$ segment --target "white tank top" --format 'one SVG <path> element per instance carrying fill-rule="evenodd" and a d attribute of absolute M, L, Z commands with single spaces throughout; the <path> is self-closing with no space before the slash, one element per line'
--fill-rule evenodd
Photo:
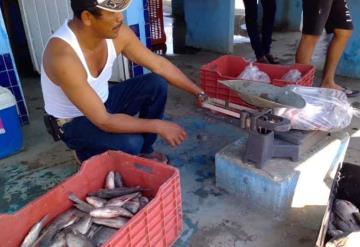
<path fill-rule="evenodd" d="M 77 38 L 68 25 L 68 19 L 50 38 L 59 38 L 65 41 L 72 47 L 79 58 L 87 74 L 87 82 L 104 103 L 107 100 L 109 92 L 108 82 L 112 74 L 112 69 L 113 63 L 117 56 L 113 42 L 110 38 L 106 40 L 108 53 L 107 61 L 102 71 L 97 78 L 92 76 L 88 68 L 85 58 L 78 42 Z M 45 107 L 45 111 L 49 114 L 57 118 L 72 118 L 84 115 L 68 98 L 64 93 L 61 88 L 50 80 L 47 75 L 42 64 L 41 67 L 41 84 Z"/>

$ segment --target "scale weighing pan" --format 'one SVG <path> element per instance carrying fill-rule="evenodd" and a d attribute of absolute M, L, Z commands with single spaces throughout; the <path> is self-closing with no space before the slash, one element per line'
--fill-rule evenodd
<path fill-rule="evenodd" d="M 305 107 L 306 103 L 304 99 L 298 94 L 294 93 L 291 89 L 292 86 L 279 87 L 266 83 L 254 81 L 246 80 L 219 80 L 220 83 L 229 88 L 240 96 L 242 100 L 250 104 L 260 108 L 265 108 L 269 109 L 278 108 L 294 108 L 301 109 Z"/>

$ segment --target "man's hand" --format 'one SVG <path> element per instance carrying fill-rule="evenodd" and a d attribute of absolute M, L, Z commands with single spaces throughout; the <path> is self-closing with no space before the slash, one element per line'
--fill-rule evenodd
<path fill-rule="evenodd" d="M 202 107 L 204 102 L 208 101 L 209 98 L 207 94 L 203 91 L 202 91 L 196 95 L 197 99 L 197 103 L 196 101 L 198 107 Z"/>
<path fill-rule="evenodd" d="M 184 129 L 178 125 L 167 121 L 159 120 L 157 123 L 158 128 L 157 132 L 167 143 L 173 147 L 175 147 L 182 143 L 187 137 L 187 135 Z"/>

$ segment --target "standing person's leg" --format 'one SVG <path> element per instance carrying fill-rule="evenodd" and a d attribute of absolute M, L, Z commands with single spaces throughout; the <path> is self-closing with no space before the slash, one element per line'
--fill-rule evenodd
<path fill-rule="evenodd" d="M 119 150 L 136 155 L 142 152 L 152 152 L 152 145 L 156 139 L 156 134 L 117 134 L 104 132 L 91 123 L 86 117 L 77 117 L 70 122 L 64 125 L 64 136 L 63 140 L 69 148 L 75 150 L 80 160 L 84 160 L 89 158 L 94 155 L 110 150 Z M 153 74 L 143 76 L 131 79 L 110 88 L 109 98 L 105 104 L 107 110 L 111 113 L 123 113 L 133 115 L 139 114 L 139 117 L 154 119 L 158 119 L 162 118 L 164 111 L 167 95 L 167 84 L 165 80 L 160 77 Z"/>
<path fill-rule="evenodd" d="M 323 71 L 323 75 L 321 87 L 339 89 L 337 90 L 342 90 L 343 88 L 335 83 L 335 78 L 336 68 L 342 55 L 348 41 L 351 36 L 352 32 L 351 30 L 339 29 L 334 29 L 333 37 L 328 47 L 326 59 Z"/>
<path fill-rule="evenodd" d="M 326 31 L 329 33 L 333 33 L 333 36 L 328 48 L 326 60 L 323 72 L 322 84 L 321 85 L 322 87 L 338 89 L 343 91 L 343 88 L 335 83 L 335 78 L 336 68 L 342 55 L 348 41 L 351 36 L 353 27 L 350 12 L 347 6 L 346 0 L 334 0 L 328 20 L 326 24 Z M 351 90 L 345 90 L 345 93 L 349 96 L 354 96 L 358 94 L 358 92 L 351 92 Z"/>
<path fill-rule="evenodd" d="M 243 0 L 245 8 L 245 21 L 248 34 L 250 39 L 251 45 L 255 53 L 257 59 L 261 58 L 265 55 L 262 49 L 262 44 L 260 36 L 258 29 L 257 19 L 258 17 L 258 7 L 257 0 Z"/>
<path fill-rule="evenodd" d="M 263 7 L 263 11 L 262 32 L 262 46 L 264 54 L 270 63 L 274 64 L 279 63 L 278 59 L 272 56 L 270 50 L 271 50 L 272 38 L 274 24 L 275 20 L 276 10 L 276 0 L 261 0 L 261 2 Z"/>
<path fill-rule="evenodd" d="M 296 63 L 305 64 L 311 64 L 312 56 L 317 43 L 322 33 L 330 13 L 331 8 L 333 0 L 303 0 L 303 24 L 302 37 L 296 53 Z"/>
<path fill-rule="evenodd" d="M 302 34 L 302 35 L 295 57 L 296 63 L 303 64 L 311 64 L 312 57 L 317 43 L 320 38 L 320 35 L 312 35 Z"/>

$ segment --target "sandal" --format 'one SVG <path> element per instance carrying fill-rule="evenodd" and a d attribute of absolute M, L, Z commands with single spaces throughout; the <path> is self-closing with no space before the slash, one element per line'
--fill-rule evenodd
<path fill-rule="evenodd" d="M 271 54 L 266 54 L 265 56 L 269 63 L 272 64 L 280 64 L 280 60 L 276 57 Z"/>
<path fill-rule="evenodd" d="M 269 64 L 270 63 L 266 57 L 264 56 L 261 57 L 256 60 L 256 64 L 257 63 Z"/>
<path fill-rule="evenodd" d="M 145 158 L 156 161 L 162 163 L 168 164 L 169 160 L 169 158 L 163 153 L 154 151 L 154 152 L 147 154 L 143 153 L 139 154 L 139 156 Z"/>
<path fill-rule="evenodd" d="M 356 96 L 360 95 L 360 91 L 358 90 L 354 90 L 344 87 L 343 87 L 342 91 L 345 93 L 348 98 L 352 97 L 356 97 Z"/>

